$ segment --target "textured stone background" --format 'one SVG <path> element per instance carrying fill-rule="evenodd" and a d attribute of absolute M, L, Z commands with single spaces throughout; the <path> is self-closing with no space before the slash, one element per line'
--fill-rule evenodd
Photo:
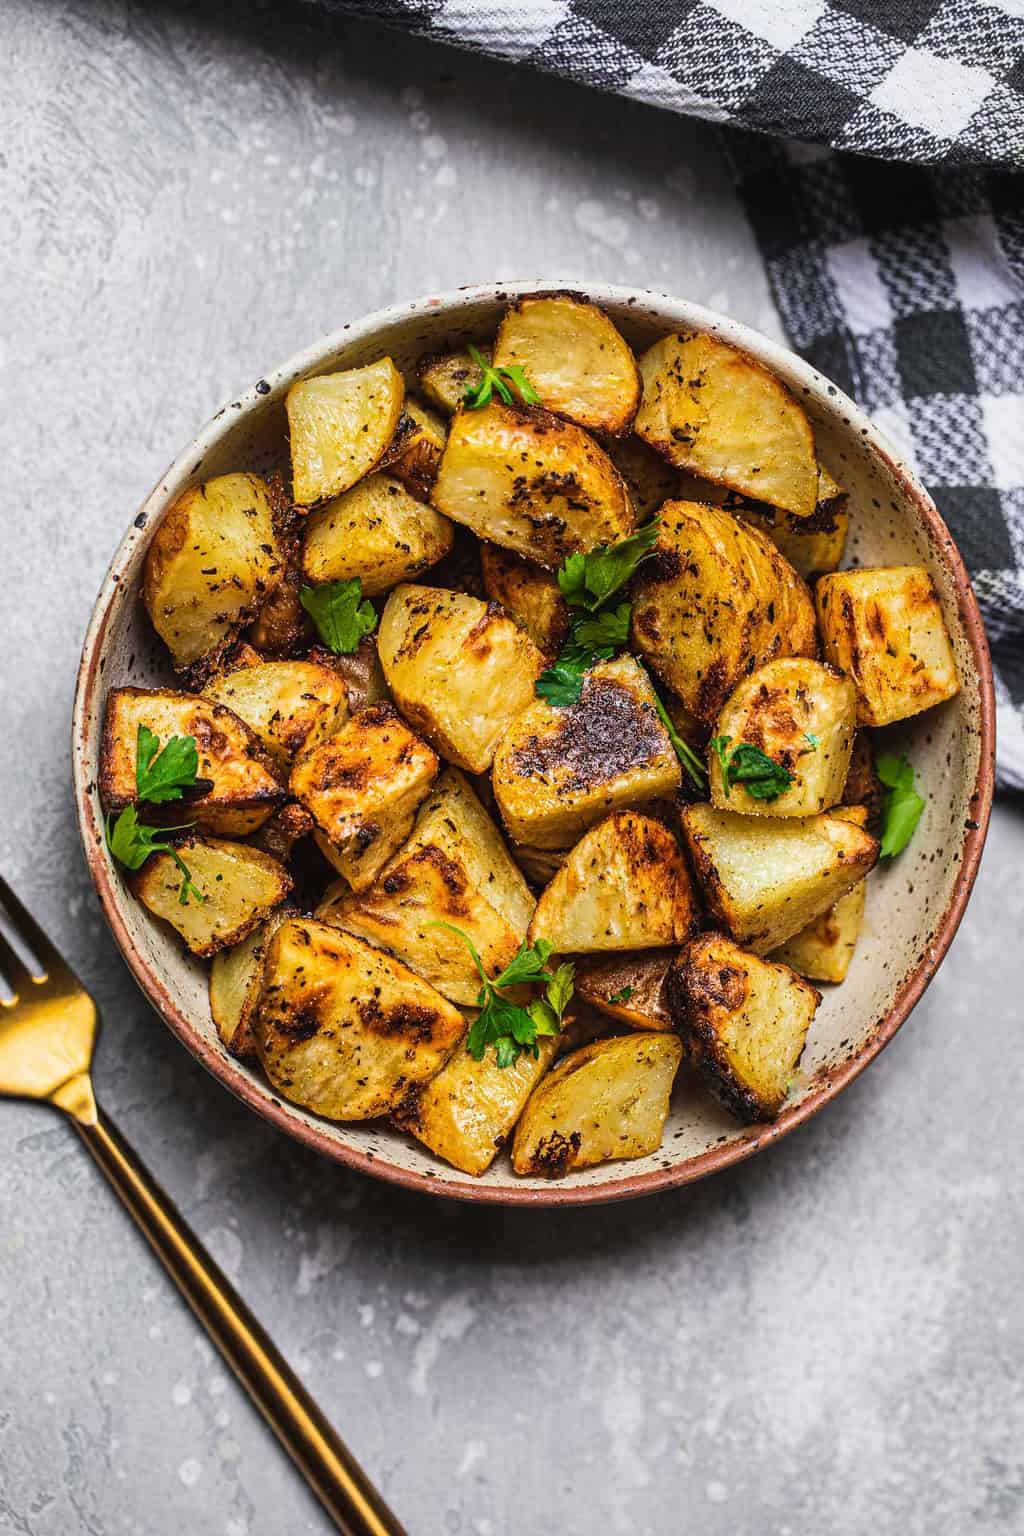
<path fill-rule="evenodd" d="M 3 401 L 0 424 L 8 579 L 0 617 L 6 728 L 0 735 L 0 863 L 98 994 L 107 1021 L 96 1073 L 103 1100 L 252 1302 L 417 1536 L 676 1536 L 800 1536 L 1024 1531 L 1021 1263 L 1023 1256 L 1020 1005 L 1024 825 L 1010 808 L 998 809 L 974 903 L 943 971 L 891 1050 L 825 1116 L 756 1162 L 690 1190 L 625 1207 L 547 1215 L 449 1207 L 378 1186 L 314 1158 L 263 1126 L 202 1073 L 143 1004 L 107 936 L 85 875 L 72 815 L 66 737 L 75 664 L 89 610 L 113 546 L 163 464 L 222 401 L 311 338 L 368 308 L 440 286 L 526 272 L 651 284 L 691 295 L 778 334 L 759 265 L 705 129 L 288 5 L 96 4 L 6 0 L 2 12 Z M 202 1338 L 67 1129 L 39 1108 L 0 1109 L 0 1531 L 28 1535 L 277 1536 L 326 1531 L 326 1522 Z"/>

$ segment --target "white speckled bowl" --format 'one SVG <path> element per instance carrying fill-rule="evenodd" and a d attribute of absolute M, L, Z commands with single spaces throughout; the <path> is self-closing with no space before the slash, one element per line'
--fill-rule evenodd
<path fill-rule="evenodd" d="M 708 329 L 762 360 L 788 384 L 810 413 L 823 458 L 852 496 L 848 562 L 864 564 L 924 563 L 931 571 L 943 604 L 963 685 L 957 699 L 885 733 L 886 741 L 909 751 L 929 802 L 913 843 L 895 865 L 871 878 L 865 926 L 849 977 L 842 988 L 827 990 L 804 1051 L 802 1085 L 772 1125 L 741 1128 L 688 1080 L 679 1080 L 661 1151 L 642 1160 L 607 1164 L 555 1182 L 517 1179 L 502 1156 L 481 1180 L 465 1177 L 386 1124 L 333 1124 L 281 1100 L 264 1078 L 227 1055 L 211 1022 L 207 998 L 207 967 L 184 954 L 176 935 L 153 920 L 129 894 L 104 845 L 96 779 L 103 702 L 108 684 L 167 685 L 171 673 L 139 599 L 143 560 L 154 528 L 169 505 L 192 483 L 235 469 L 265 470 L 288 465 L 284 401 L 290 383 L 305 375 L 359 365 L 388 353 L 407 371 L 421 354 L 451 341 L 488 338 L 508 300 L 526 292 L 572 286 L 541 280 L 457 291 L 389 308 L 331 334 L 271 373 L 218 413 L 170 466 L 135 518 L 111 563 L 85 641 L 73 714 L 74 790 L 86 854 L 110 927 L 141 987 L 171 1028 L 207 1068 L 259 1114 L 303 1142 L 349 1165 L 409 1187 L 460 1198 L 511 1204 L 567 1204 L 621 1199 L 688 1182 L 755 1153 L 817 1112 L 879 1054 L 911 1010 L 934 973 L 958 926 L 975 876 L 988 823 L 993 782 L 994 710 L 990 662 L 980 616 L 961 558 L 927 493 L 853 403 L 805 362 L 746 327 L 691 303 L 651 292 L 603 286 L 588 289 L 635 345 L 681 327 Z"/>

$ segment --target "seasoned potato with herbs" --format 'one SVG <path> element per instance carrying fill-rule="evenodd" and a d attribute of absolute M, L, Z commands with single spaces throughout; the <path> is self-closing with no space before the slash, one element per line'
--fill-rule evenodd
<path fill-rule="evenodd" d="M 452 416 L 462 403 L 468 390 L 476 388 L 482 379 L 480 367 L 467 350 L 453 351 L 428 355 L 420 360 L 417 366 L 417 381 L 420 389 L 429 403 L 445 415 Z M 477 349 L 486 364 L 491 362 L 491 348 L 481 344 Z"/>
<path fill-rule="evenodd" d="M 315 745 L 333 733 L 348 717 L 347 688 L 336 670 L 312 660 L 263 660 L 248 648 L 230 668 L 205 685 L 204 696 L 232 710 L 249 726 L 279 768 L 285 771 L 299 749 Z"/>
<path fill-rule="evenodd" d="M 263 970 L 269 941 L 278 926 L 291 915 L 287 908 L 279 908 L 234 946 L 218 951 L 211 964 L 209 990 L 211 1015 L 221 1040 L 229 1052 L 239 1059 L 250 1061 L 257 1058 L 257 1046 L 253 1023 L 263 987 Z"/>
<path fill-rule="evenodd" d="M 849 526 L 848 498 L 823 466 L 819 466 L 818 500 L 815 511 L 806 519 L 762 504 L 746 504 L 740 498 L 724 504 L 740 519 L 758 528 L 767 535 L 798 573 L 807 581 L 812 581 L 821 575 L 838 569 L 844 555 Z"/>
<path fill-rule="evenodd" d="M 545 663 L 542 655 L 514 621 L 498 609 L 464 593 L 405 584 L 393 590 L 385 606 L 378 633 L 378 649 L 385 676 L 395 702 L 407 720 L 451 763 L 477 774 L 489 768 L 498 743 L 510 722 L 532 699 L 534 683 Z"/>
<path fill-rule="evenodd" d="M 498 603 L 511 615 L 545 656 L 555 656 L 567 638 L 569 626 L 569 611 L 555 575 L 536 563 L 497 545 L 484 543 L 479 546 L 485 592 L 490 601 Z"/>
<path fill-rule="evenodd" d="M 271 940 L 265 964 L 263 994 L 254 1028 L 261 1060 L 270 1081 L 286 1098 L 328 1118 L 347 1121 L 368 1119 L 388 1113 L 404 1100 L 412 1087 L 437 1073 L 464 1036 L 465 1022 L 459 1011 L 400 961 L 352 935 L 309 919 L 293 919 L 281 925 Z"/>
<path fill-rule="evenodd" d="M 634 355 L 607 315 L 594 305 L 564 293 L 522 297 L 505 313 L 494 344 L 493 367 L 521 366 L 545 408 L 589 430 L 619 436 L 628 431 L 640 401 L 640 377 Z"/>
<path fill-rule="evenodd" d="M 291 447 L 293 490 L 295 501 L 303 507 L 343 493 L 378 466 L 392 441 L 402 413 L 404 401 L 404 381 L 391 359 L 386 357 L 367 366 L 301 380 L 291 386 L 285 399 Z"/>
<path fill-rule="evenodd" d="M 735 940 L 760 955 L 775 949 L 830 907 L 868 873 L 878 859 L 878 842 L 865 831 L 835 816 L 819 815 L 806 818 L 765 820 L 741 815 L 702 803 L 683 808 L 681 821 L 694 869 L 707 905 L 714 917 Z"/>
<path fill-rule="evenodd" d="M 632 433 L 622 438 L 608 440 L 606 450 L 625 482 L 639 523 L 646 523 L 656 514 L 665 501 L 679 498 L 701 500 L 706 498 L 679 490 L 680 473 L 638 436 Z"/>
<path fill-rule="evenodd" d="M 775 1118 L 783 1105 L 821 995 L 789 967 L 749 954 L 721 933 L 706 933 L 695 939 L 679 953 L 667 983 L 673 1008 L 695 1065 L 719 1100 L 740 1119 L 750 1122 Z"/>
<path fill-rule="evenodd" d="M 168 852 L 153 854 L 132 879 L 133 892 L 154 915 L 164 920 L 177 930 L 192 953 L 207 958 L 224 948 L 238 944 L 284 900 L 292 888 L 292 880 L 282 865 L 258 849 L 238 843 L 192 836 L 176 844 L 177 860 Z M 188 870 L 188 885 L 182 866 Z"/>
<path fill-rule="evenodd" d="M 577 704 L 559 708 L 537 698 L 516 718 L 502 739 L 494 760 L 493 785 L 498 808 L 513 842 L 537 850 L 570 848 L 592 824 L 615 809 L 638 806 L 676 792 L 682 779 L 679 763 L 657 711 L 649 677 L 631 656 L 623 655 L 592 667 L 585 677 Z"/>
<path fill-rule="evenodd" d="M 217 477 L 184 492 L 159 523 L 146 557 L 143 579 L 143 599 L 154 628 L 169 649 L 175 669 L 182 670 L 201 660 L 237 634 L 284 574 L 285 560 L 277 542 L 267 484 L 257 475 L 231 474 Z"/>
<path fill-rule="evenodd" d="M 779 656 L 814 656 L 817 646 L 814 608 L 806 586 L 767 538 L 719 509 L 693 502 L 669 502 L 662 508 L 655 552 L 637 572 L 630 641 L 697 720 L 712 723 L 738 682 L 752 668 Z"/>
<path fill-rule="evenodd" d="M 451 523 L 411 494 L 392 471 L 372 474 L 310 515 L 304 543 L 302 561 L 305 578 L 314 584 L 360 578 L 363 596 L 376 596 L 434 565 L 450 551 L 454 537 Z"/>
<path fill-rule="evenodd" d="M 659 822 L 630 810 L 613 813 L 583 836 L 540 897 L 527 934 L 531 944 L 543 938 L 560 954 L 613 950 L 642 950 L 680 942 L 689 935 L 697 914 L 687 868 L 674 835 Z"/>
<path fill-rule="evenodd" d="M 633 427 L 638 435 L 676 466 L 803 518 L 812 515 L 817 504 L 818 469 L 812 431 L 805 412 L 777 377 L 749 356 L 704 332 L 669 336 L 654 344 L 640 360 L 644 396 Z"/>
<path fill-rule="evenodd" d="M 612 1019 L 620 1020 L 636 1029 L 671 1030 L 676 1027 L 666 997 L 666 981 L 676 953 L 674 948 L 660 948 L 634 953 L 614 953 L 585 956 L 576 962 L 575 995 Z"/>
<path fill-rule="evenodd" d="M 709 758 L 710 802 L 718 807 L 750 815 L 789 817 L 814 815 L 841 802 L 856 730 L 856 694 L 851 680 L 830 666 L 808 658 L 779 658 L 760 667 L 740 682 L 719 714 L 715 739 L 721 744 L 719 753 L 712 751 Z M 744 745 L 756 748 L 791 777 L 788 786 L 764 799 L 766 792 L 779 790 L 779 784 L 742 780 Z"/>
<path fill-rule="evenodd" d="M 447 425 L 437 413 L 407 397 L 395 436 L 382 462 L 382 466 L 397 479 L 422 503 L 428 502 L 447 437 Z"/>
<path fill-rule="evenodd" d="M 290 791 L 315 819 L 319 834 L 316 840 L 329 861 L 355 891 L 366 889 L 412 830 L 418 808 L 429 793 L 440 766 L 435 752 L 410 731 L 391 704 L 381 703 L 355 714 L 336 735 L 300 755 L 291 772 Z"/>
<path fill-rule="evenodd" d="M 472 529 L 482 539 L 508 548 L 555 570 L 569 554 L 623 539 L 633 531 L 636 521 L 625 484 L 606 453 L 579 427 L 539 407 L 509 406 L 494 402 L 481 409 L 460 409 L 453 421 L 432 494 L 433 505 L 444 515 Z"/>
<path fill-rule="evenodd" d="M 921 565 L 842 571 L 822 577 L 816 587 L 818 616 L 826 658 L 850 675 L 857 687 L 859 723 L 881 725 L 913 716 L 958 694 L 960 685 L 941 606 L 927 570 Z"/>
<path fill-rule="evenodd" d="M 676 1035 L 651 1033 L 626 1035 L 594 1042 L 564 1058 L 535 1088 L 516 1127 L 513 1144 L 513 1169 L 519 1175 L 555 1177 L 612 1159 L 635 1158 L 650 1154 L 660 1147 L 673 1082 L 682 1058 L 682 1046 Z"/>

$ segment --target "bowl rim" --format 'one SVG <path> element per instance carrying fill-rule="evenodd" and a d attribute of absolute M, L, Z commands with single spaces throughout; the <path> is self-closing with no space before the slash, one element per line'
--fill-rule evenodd
<path fill-rule="evenodd" d="M 992 667 L 983 623 L 963 559 L 928 492 L 865 413 L 841 390 L 796 353 L 733 318 L 661 291 L 573 280 L 527 279 L 463 287 L 384 307 L 328 333 L 269 372 L 211 417 L 156 482 L 114 553 L 91 614 L 78 669 L 72 718 L 72 766 L 76 811 L 87 865 L 116 945 L 148 1001 L 197 1060 L 232 1093 L 265 1120 L 304 1145 L 351 1168 L 408 1189 L 467 1202 L 513 1206 L 558 1206 L 612 1203 L 682 1186 L 747 1159 L 810 1120 L 860 1075 L 893 1038 L 928 986 L 960 925 L 977 873 L 989 822 L 994 786 L 995 703 Z M 86 758 L 88 726 L 97 689 L 102 685 L 102 661 L 109 618 L 122 588 L 124 570 L 148 527 L 150 514 L 166 499 L 168 483 L 189 474 L 234 423 L 281 385 L 317 368 L 336 351 L 410 317 L 512 300 L 526 294 L 556 291 L 583 292 L 594 302 L 657 310 L 661 303 L 686 312 L 696 326 L 712 330 L 771 367 L 796 377 L 831 412 L 838 411 L 894 476 L 929 533 L 936 556 L 948 570 L 978 680 L 980 751 L 958 876 L 946 906 L 917 964 L 904 978 L 890 1006 L 854 1056 L 818 1075 L 812 1090 L 771 1124 L 762 1124 L 679 1164 L 630 1175 L 628 1163 L 609 1163 L 610 1178 L 586 1185 L 555 1183 L 539 1188 L 484 1184 L 466 1178 L 439 1180 L 429 1172 L 404 1168 L 375 1153 L 337 1143 L 324 1124 L 305 1122 L 286 1101 L 270 1102 L 258 1092 L 245 1067 L 221 1051 L 181 1009 L 155 971 L 134 948 L 119 909 L 121 892 L 104 849 L 103 828 L 91 802 L 95 768 Z"/>

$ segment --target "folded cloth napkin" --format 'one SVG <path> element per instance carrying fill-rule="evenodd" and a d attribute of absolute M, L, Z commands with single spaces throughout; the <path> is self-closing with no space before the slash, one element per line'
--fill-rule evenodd
<path fill-rule="evenodd" d="M 332 9 L 362 15 L 729 126 L 724 138 L 782 317 L 794 345 L 868 410 L 929 486 L 970 568 L 996 661 L 999 722 L 998 781 L 1005 788 L 1024 789 L 1024 174 L 1024 0 L 535 0 L 324 0 Z"/>

